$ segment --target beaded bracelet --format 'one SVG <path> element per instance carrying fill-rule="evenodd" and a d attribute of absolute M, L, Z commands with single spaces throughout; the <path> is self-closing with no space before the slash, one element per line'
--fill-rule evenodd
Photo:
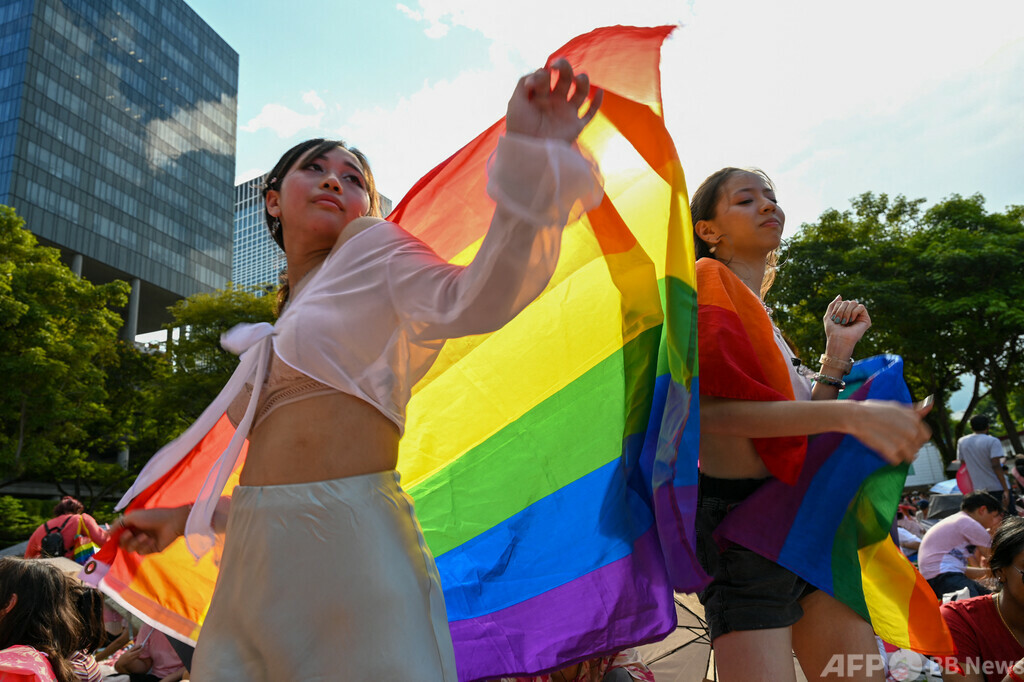
<path fill-rule="evenodd" d="M 816 383 L 820 383 L 835 387 L 840 391 L 846 388 L 846 383 L 841 379 L 822 374 L 820 371 L 814 375 L 813 380 Z"/>
<path fill-rule="evenodd" d="M 1024 678 L 1023 678 L 1015 671 L 1016 665 L 1015 664 L 1009 668 L 1008 673 L 1008 677 L 1014 682 L 1024 682 Z"/>
<path fill-rule="evenodd" d="M 854 362 L 852 357 L 848 360 L 845 361 L 840 359 L 831 357 L 826 354 L 822 354 L 819 359 L 819 363 L 823 368 L 826 363 L 838 369 L 844 375 L 850 372 Z"/>

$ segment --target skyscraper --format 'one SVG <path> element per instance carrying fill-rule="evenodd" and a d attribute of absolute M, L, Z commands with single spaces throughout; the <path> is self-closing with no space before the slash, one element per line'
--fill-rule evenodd
<path fill-rule="evenodd" d="M 13 205 L 42 243 L 58 247 L 75 270 L 94 282 L 124 279 L 133 285 L 125 336 L 156 329 L 167 319 L 165 308 L 183 296 L 224 286 L 230 275 L 238 54 L 181 0 L 0 0 L 0 203 Z"/>
<path fill-rule="evenodd" d="M 231 279 L 237 286 L 276 286 L 280 272 L 285 266 L 284 254 L 270 236 L 264 218 L 264 204 L 261 194 L 265 176 L 261 175 L 235 186 L 235 205 L 232 274 Z"/>

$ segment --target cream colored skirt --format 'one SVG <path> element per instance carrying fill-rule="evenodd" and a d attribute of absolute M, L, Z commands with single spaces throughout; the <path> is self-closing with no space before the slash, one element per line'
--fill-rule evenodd
<path fill-rule="evenodd" d="M 238 487 L 234 490 L 217 585 L 195 654 L 191 679 L 200 682 L 231 680 L 304 680 L 456 681 L 453 649 L 437 569 L 425 543 L 409 496 L 400 488 L 398 472 L 390 471 L 315 483 L 256 487 Z"/>

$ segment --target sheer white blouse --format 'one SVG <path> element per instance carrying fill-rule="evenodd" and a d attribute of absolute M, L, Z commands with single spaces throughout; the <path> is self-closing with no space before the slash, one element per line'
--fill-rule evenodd
<path fill-rule="evenodd" d="M 573 144 L 509 134 L 501 139 L 489 165 L 487 192 L 497 204 L 488 232 L 472 262 L 467 267 L 448 264 L 418 239 L 395 224 L 383 220 L 335 247 L 322 264 L 293 288 L 292 297 L 276 324 L 240 324 L 222 336 L 223 347 L 241 356 L 239 366 L 215 400 L 186 432 L 154 455 L 117 506 L 121 508 L 183 459 L 221 418 L 248 383 L 253 393 L 228 445 L 210 471 L 186 524 L 186 542 L 197 558 L 210 549 L 215 541 L 210 520 L 251 428 L 272 353 L 288 365 L 318 382 L 368 401 L 403 430 L 406 407 L 414 384 L 425 375 L 447 339 L 493 331 L 504 325 L 540 294 L 551 278 L 558 258 L 562 230 L 577 201 L 585 211 L 600 203 L 603 193 L 599 171 Z"/>

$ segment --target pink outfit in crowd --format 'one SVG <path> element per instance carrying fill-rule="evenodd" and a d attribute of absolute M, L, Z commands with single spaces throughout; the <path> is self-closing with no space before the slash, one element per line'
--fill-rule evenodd
<path fill-rule="evenodd" d="M 179 670 L 184 665 L 165 635 L 146 624 L 140 628 L 136 641 L 142 642 L 140 657 L 152 659 L 152 666 L 148 674 L 161 678 Z"/>
<path fill-rule="evenodd" d="M 943 573 L 964 573 L 968 558 L 973 553 L 967 548 L 971 546 L 987 548 L 991 546 L 991 537 L 987 529 L 967 514 L 962 511 L 938 523 L 926 533 L 919 548 L 918 559 L 920 571 L 924 578 L 929 580 Z"/>
<path fill-rule="evenodd" d="M 16 645 L 0 651 L 0 682 L 56 682 L 56 678 L 46 655 L 27 645 Z"/>

